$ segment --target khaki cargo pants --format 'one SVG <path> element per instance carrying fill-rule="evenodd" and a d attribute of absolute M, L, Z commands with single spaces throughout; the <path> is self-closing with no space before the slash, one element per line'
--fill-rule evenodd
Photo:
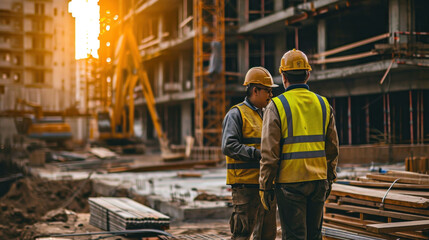
<path fill-rule="evenodd" d="M 271 205 L 271 211 L 265 211 L 261 203 L 258 188 L 234 187 L 232 189 L 233 212 L 230 221 L 230 226 L 232 235 L 231 239 L 238 240 L 249 240 L 253 232 L 253 240 L 274 240 L 276 236 L 276 204 L 275 200 Z"/>

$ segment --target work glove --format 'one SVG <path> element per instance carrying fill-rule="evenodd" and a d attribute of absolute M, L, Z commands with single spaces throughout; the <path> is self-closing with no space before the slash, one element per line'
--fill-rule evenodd
<path fill-rule="evenodd" d="M 265 210 L 270 211 L 270 207 L 273 200 L 274 202 L 274 191 L 272 190 L 260 190 L 259 193 L 261 200 L 261 202 Z"/>

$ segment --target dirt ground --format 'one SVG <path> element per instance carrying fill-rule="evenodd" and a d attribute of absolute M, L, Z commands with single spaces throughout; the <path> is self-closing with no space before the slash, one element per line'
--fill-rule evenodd
<path fill-rule="evenodd" d="M 89 209 L 88 198 L 98 195 L 93 191 L 92 182 L 84 180 L 76 181 L 69 180 L 49 181 L 31 177 L 25 177 L 13 183 L 10 189 L 4 196 L 0 198 L 0 239 L 5 240 L 13 239 L 28 240 L 33 239 L 37 236 L 59 233 L 63 234 L 89 232 L 101 232 L 103 231 L 89 224 Z M 193 239 L 189 237 L 211 237 L 205 239 L 230 239 L 230 233 L 228 220 L 202 220 L 195 222 L 171 222 L 170 229 L 165 231 L 176 237 L 172 239 Z M 131 239 L 115 236 L 98 236 L 65 237 L 65 239 L 106 239 Z M 142 197 L 132 197 L 134 200 L 144 204 L 146 200 Z M 129 197 L 126 192 L 119 192 L 117 197 Z M 280 231 L 278 231 L 278 239 L 280 239 Z"/>
<path fill-rule="evenodd" d="M 59 219 L 44 219 L 43 216 L 50 211 L 56 209 L 62 209 L 66 208 L 79 213 L 89 212 L 89 207 L 87 198 L 96 195 L 93 191 L 91 182 L 83 180 L 79 181 L 48 181 L 36 178 L 26 177 L 16 181 L 11 187 L 9 191 L 0 199 L 0 239 L 22 239 L 21 235 L 24 231 L 27 225 L 31 225 L 43 220 L 49 220 L 54 221 Z M 65 218 L 60 216 L 56 218 Z"/>

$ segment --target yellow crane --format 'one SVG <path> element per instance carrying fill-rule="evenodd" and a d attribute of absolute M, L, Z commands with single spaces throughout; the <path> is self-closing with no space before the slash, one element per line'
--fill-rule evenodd
<path fill-rule="evenodd" d="M 118 46 L 115 55 L 117 62 L 114 74 L 114 90 L 115 88 L 114 102 L 110 109 L 106 109 L 102 112 L 98 113 L 98 121 L 100 138 L 106 140 L 126 140 L 134 137 L 134 90 L 137 85 L 140 84 L 152 121 L 158 136 L 163 159 L 167 160 L 184 158 L 184 153 L 173 153 L 169 147 L 169 142 L 166 135 L 162 129 L 160 120 L 155 107 L 155 99 L 150 84 L 147 73 L 144 68 L 138 49 L 138 45 L 131 29 L 129 26 L 125 26 L 123 32 L 118 41 Z"/>

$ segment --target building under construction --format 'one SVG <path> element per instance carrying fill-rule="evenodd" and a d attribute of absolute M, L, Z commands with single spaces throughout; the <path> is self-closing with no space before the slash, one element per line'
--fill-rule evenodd
<path fill-rule="evenodd" d="M 248 1 L 243 0 L 207 1 L 177 0 L 125 1 L 121 5 L 117 1 L 101 0 L 100 15 L 101 19 L 99 84 L 103 90 L 94 95 L 97 99 L 106 98 L 112 86 L 112 70 L 115 65 L 115 45 L 125 25 L 131 25 L 138 44 L 139 52 L 148 75 L 162 124 L 171 142 L 175 144 L 184 144 L 185 136 L 195 136 L 198 145 L 217 145 L 220 134 L 221 122 L 226 111 L 244 98 L 243 78 L 248 69 L 254 66 L 264 66 L 271 72 L 277 83 L 282 83 L 277 69 L 281 58 L 285 51 L 295 48 L 304 51 L 309 57 L 313 69 L 309 83 L 311 89 L 327 97 L 335 111 L 340 143 L 346 145 L 379 144 L 422 144 L 428 141 L 429 126 L 425 128 L 429 113 L 424 111 L 424 106 L 429 104 L 429 100 L 424 94 L 429 87 L 427 80 L 429 70 L 428 47 L 429 41 L 428 16 L 425 12 L 429 5 L 426 0 L 393 0 L 371 1 L 321 0 L 307 1 L 293 0 L 270 0 Z M 144 100 L 142 96 L 137 100 L 135 115 L 141 128 L 140 134 L 146 141 L 156 138 Z M 213 75 L 210 71 L 216 68 L 216 57 L 222 64 L 222 70 Z M 273 92 L 278 95 L 284 89 L 280 87 Z M 221 43 L 219 50 L 214 47 L 215 43 Z"/>

